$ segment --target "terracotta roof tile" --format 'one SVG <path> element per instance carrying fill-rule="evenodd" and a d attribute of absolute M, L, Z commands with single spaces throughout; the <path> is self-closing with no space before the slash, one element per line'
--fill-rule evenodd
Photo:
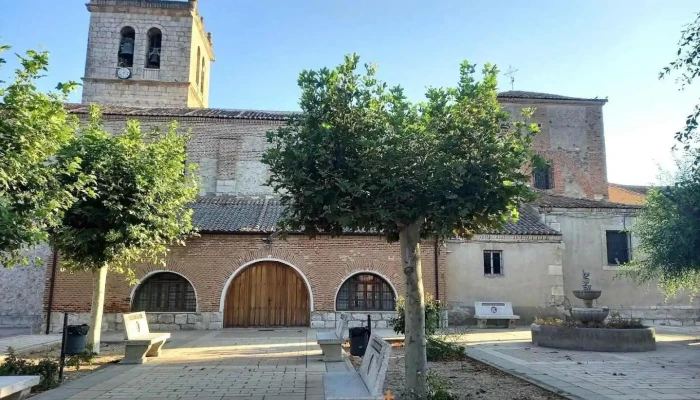
<path fill-rule="evenodd" d="M 588 101 L 606 103 L 608 99 L 588 98 L 582 98 L 558 95 L 545 93 L 525 91 L 508 91 L 499 93 L 498 96 L 499 99 L 516 99 L 539 100 L 550 100 L 573 101 Z"/>
<path fill-rule="evenodd" d="M 631 205 L 627 204 L 615 203 L 609 201 L 601 200 L 600 201 L 582 198 L 577 198 L 555 195 L 547 194 L 541 192 L 536 200 L 531 203 L 534 206 L 541 207 L 564 208 L 575 208 L 598 209 L 639 209 L 643 206 Z"/>
<path fill-rule="evenodd" d="M 230 109 L 202 108 L 168 108 L 146 107 L 129 107 L 102 105 L 99 107 L 104 115 L 146 116 L 167 117 L 181 118 L 184 117 L 205 118 L 226 119 L 239 119 L 262 120 L 285 121 L 296 112 L 282 111 L 238 110 Z M 89 106 L 84 104 L 68 103 L 64 105 L 68 111 L 75 114 L 88 114 Z"/>

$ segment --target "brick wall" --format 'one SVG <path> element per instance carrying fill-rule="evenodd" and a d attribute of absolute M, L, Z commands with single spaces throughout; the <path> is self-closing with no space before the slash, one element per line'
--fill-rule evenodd
<path fill-rule="evenodd" d="M 579 101 L 509 100 L 502 102 L 504 107 L 515 118 L 519 116 L 522 108 L 531 107 L 535 108 L 532 122 L 540 125 L 540 133 L 535 137 L 534 146 L 537 153 L 551 162 L 554 178 L 554 188 L 549 192 L 574 197 L 584 197 L 592 199 L 608 199 L 608 194 L 602 105 L 598 103 Z"/>
<path fill-rule="evenodd" d="M 318 313 L 335 310 L 335 294 L 346 278 L 360 271 L 376 272 L 388 280 L 396 289 L 399 295 L 403 295 L 404 287 L 398 244 L 389 244 L 381 237 L 351 235 L 338 238 L 322 237 L 311 239 L 300 236 L 290 236 L 286 240 L 278 239 L 269 244 L 263 243 L 264 235 L 205 235 L 189 240 L 186 247 L 173 248 L 165 268 L 160 265 L 138 265 L 134 267 L 138 278 L 157 270 L 169 270 L 182 274 L 192 283 L 197 294 L 197 313 L 220 313 L 220 303 L 225 284 L 237 269 L 253 260 L 270 258 L 282 260 L 297 267 L 309 281 L 313 297 L 313 311 Z M 53 313 L 67 312 L 85 315 L 89 312 L 91 304 L 91 274 L 62 272 L 57 275 L 53 309 Z M 106 314 L 130 311 L 130 298 L 133 289 L 122 276 L 109 273 L 104 309 Z M 432 242 L 424 242 L 422 249 L 424 287 L 427 293 L 435 293 L 434 247 Z M 441 250 L 439 264 L 440 299 L 445 300 L 446 296 L 446 252 Z M 50 273 L 46 273 L 46 285 L 48 289 Z M 48 298 L 48 290 L 46 290 L 44 302 L 45 306 Z"/>

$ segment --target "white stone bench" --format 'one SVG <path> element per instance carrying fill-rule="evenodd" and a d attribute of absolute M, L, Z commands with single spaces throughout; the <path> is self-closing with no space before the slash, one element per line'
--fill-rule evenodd
<path fill-rule="evenodd" d="M 391 345 L 375 334 L 371 334 L 365 354 L 358 372 L 326 372 L 323 376 L 324 394 L 326 400 L 370 400 L 383 399 L 383 388 L 391 351 Z"/>
<path fill-rule="evenodd" d="M 475 317 L 477 320 L 477 328 L 487 328 L 487 320 L 508 320 L 508 328 L 515 328 L 515 322 L 521 318 L 513 314 L 512 303 L 510 302 L 475 302 Z"/>
<path fill-rule="evenodd" d="M 40 382 L 40 376 L 0 376 L 0 399 L 7 400 L 19 400 L 23 399 L 29 395 L 32 387 L 37 386 Z"/>
<path fill-rule="evenodd" d="M 347 321 L 350 315 L 343 313 L 336 322 L 336 327 L 335 331 L 325 332 L 319 332 L 316 334 L 317 342 L 320 346 L 323 354 L 323 358 L 324 362 L 338 362 L 343 361 L 342 354 L 342 344 L 345 342 L 346 338 L 344 334 L 347 328 Z"/>
<path fill-rule="evenodd" d="M 146 362 L 148 357 L 157 357 L 161 355 L 161 348 L 170 337 L 170 333 L 150 333 L 145 312 L 137 312 L 135 313 L 123 314 L 124 325 L 125 329 L 125 356 L 121 363 L 126 364 L 142 364 Z"/>

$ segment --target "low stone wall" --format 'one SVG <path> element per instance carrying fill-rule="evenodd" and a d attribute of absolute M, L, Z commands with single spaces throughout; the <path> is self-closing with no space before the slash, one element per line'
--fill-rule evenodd
<path fill-rule="evenodd" d="M 550 305 L 538 307 L 526 306 L 518 306 L 513 303 L 513 312 L 520 317 L 516 324 L 526 326 L 534 322 L 535 318 L 539 317 L 544 318 L 552 317 L 557 318 L 563 318 L 564 314 L 564 308 L 556 305 Z M 475 311 L 473 303 L 470 305 L 458 302 L 449 302 L 447 306 L 447 319 L 450 326 L 473 326 L 477 325 L 477 321 L 473 316 Z"/>
<path fill-rule="evenodd" d="M 655 332 L 654 328 L 630 329 L 584 328 L 577 328 L 558 326 L 550 326 L 531 324 L 532 341 L 534 345 L 551 348 L 585 351 L 618 352 L 636 352 L 651 351 L 656 349 Z"/>
<path fill-rule="evenodd" d="M 200 330 L 216 330 L 223 329 L 223 313 L 219 312 L 199 312 L 197 313 L 147 313 L 149 328 L 152 331 Z M 102 331 L 124 331 L 122 314 L 120 313 L 103 314 Z M 90 313 L 69 313 L 68 323 L 72 325 L 75 324 L 90 324 Z M 62 328 L 64 314 L 59 312 L 53 312 L 51 318 L 51 332 L 60 332 Z"/>
<path fill-rule="evenodd" d="M 334 312 L 320 311 L 320 312 L 311 312 L 311 328 L 320 329 L 326 329 L 335 328 L 336 321 L 341 313 L 346 313 L 350 315 L 348 322 L 348 328 L 359 327 L 363 327 L 367 325 L 367 316 L 370 315 L 372 323 L 372 328 L 383 329 L 391 328 L 390 323 L 391 319 L 396 316 L 396 312 Z"/>
<path fill-rule="evenodd" d="M 667 306 L 624 306 L 610 307 L 611 312 L 618 312 L 622 318 L 631 318 L 640 319 L 644 325 L 649 326 L 659 325 L 664 326 L 691 326 L 700 325 L 700 309 L 698 306 L 686 305 L 669 305 Z"/>

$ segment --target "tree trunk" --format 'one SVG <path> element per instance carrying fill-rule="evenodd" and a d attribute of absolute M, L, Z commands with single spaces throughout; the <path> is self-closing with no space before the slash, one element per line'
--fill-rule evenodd
<path fill-rule="evenodd" d="M 93 293 L 90 324 L 90 330 L 88 334 L 87 343 L 88 345 L 92 345 L 92 351 L 96 353 L 100 353 L 100 343 L 102 322 L 107 272 L 107 267 L 105 266 L 96 271 L 93 271 Z"/>
<path fill-rule="evenodd" d="M 406 389 L 418 398 L 425 398 L 427 391 L 427 383 L 426 379 L 427 369 L 426 346 L 424 289 L 423 287 L 420 246 L 420 232 L 421 222 L 417 221 L 403 227 L 399 233 L 405 289 L 405 375 Z"/>

